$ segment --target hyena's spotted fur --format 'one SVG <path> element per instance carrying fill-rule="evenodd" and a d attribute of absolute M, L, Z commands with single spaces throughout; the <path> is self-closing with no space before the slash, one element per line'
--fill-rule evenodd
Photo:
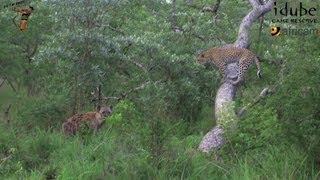
<path fill-rule="evenodd" d="M 76 133 L 80 128 L 82 124 L 87 124 L 89 128 L 93 129 L 95 133 L 104 123 L 104 117 L 109 116 L 112 112 L 112 107 L 100 107 L 102 108 L 98 108 L 96 112 L 91 112 L 76 114 L 69 118 L 63 123 L 62 128 L 64 134 L 68 136 L 69 135 L 75 135 Z"/>

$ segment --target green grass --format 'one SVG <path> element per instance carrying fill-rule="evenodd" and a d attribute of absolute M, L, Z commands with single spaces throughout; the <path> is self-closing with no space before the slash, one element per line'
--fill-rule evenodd
<path fill-rule="evenodd" d="M 251 113 L 246 120 L 241 121 L 241 133 L 237 133 L 235 139 L 224 148 L 217 152 L 206 154 L 194 151 L 201 140 L 204 132 L 211 128 L 214 122 L 210 122 L 212 115 L 212 109 L 204 108 L 200 120 L 194 127 L 188 128 L 194 132 L 185 132 L 189 124 L 182 121 L 168 121 L 160 126 L 163 130 L 160 135 L 160 143 L 154 143 L 155 138 L 147 123 L 134 109 L 132 104 L 127 107 L 128 103 L 124 102 L 118 108 L 118 113 L 122 116 L 115 116 L 108 121 L 98 134 L 86 133 L 73 137 L 65 138 L 60 131 L 61 117 L 65 116 L 61 110 L 65 108 L 60 105 L 64 101 L 64 97 L 49 100 L 33 100 L 31 105 L 28 101 L 20 104 L 22 113 L 12 112 L 13 120 L 20 121 L 25 123 L 0 124 L 0 179 L 131 179 L 232 179 L 236 180 L 267 179 L 310 179 L 315 180 L 320 178 L 320 171 L 313 158 L 304 150 L 289 143 L 274 143 L 280 138 L 281 128 L 275 129 L 274 124 L 278 123 L 273 111 L 259 110 Z M 9 102 L 14 98 L 9 89 L 0 89 L 2 98 L 1 105 Z M 49 124 L 57 124 L 47 128 Z M 38 125 L 43 123 L 43 127 Z"/>
<path fill-rule="evenodd" d="M 1 160 L 0 171 L 0 179 L 14 179 L 22 177 L 26 179 L 41 179 L 53 177 L 60 179 L 97 179 L 95 178 L 108 179 L 233 179 L 237 180 L 241 179 L 245 180 L 250 179 L 319 179 L 319 172 L 307 155 L 299 151 L 295 148 L 277 147 L 271 146 L 266 149 L 258 151 L 247 152 L 245 155 L 241 154 L 234 155 L 222 154 L 223 161 L 217 161 L 214 154 L 192 153 L 192 148 L 202 136 L 189 136 L 181 139 L 173 137 L 167 140 L 163 153 L 160 156 L 160 166 L 155 166 L 149 148 L 141 144 L 138 137 L 129 138 L 130 134 L 125 135 L 111 127 L 106 127 L 97 135 L 90 135 L 83 137 L 78 136 L 69 138 L 65 138 L 58 132 L 51 132 L 38 129 L 27 135 L 22 135 L 15 131 L 1 128 L 0 155 Z"/>

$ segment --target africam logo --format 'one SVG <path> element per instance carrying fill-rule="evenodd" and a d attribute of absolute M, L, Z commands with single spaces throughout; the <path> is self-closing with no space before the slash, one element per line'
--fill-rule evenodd
<path fill-rule="evenodd" d="M 271 27 L 271 35 L 274 36 L 279 36 L 280 34 L 280 27 L 276 27 L 275 26 Z"/>
<path fill-rule="evenodd" d="M 25 1 L 23 1 L 25 0 L 21 1 L 4 5 L 3 7 L 6 8 L 12 8 L 13 11 L 17 12 L 17 15 L 13 18 L 13 22 L 15 26 L 16 26 L 21 30 L 19 31 L 24 32 L 26 30 L 27 26 L 27 21 L 32 12 L 33 12 L 34 8 L 31 6 L 30 5 L 25 8 L 23 8 L 21 7 L 26 5 Z M 21 16 L 21 17 L 19 25 L 16 23 L 16 19 L 20 12 Z"/>
<path fill-rule="evenodd" d="M 291 28 L 293 27 L 281 28 L 280 30 L 280 27 L 273 26 L 272 28 L 271 26 L 271 35 L 274 36 L 279 36 L 280 34 L 286 36 L 302 36 L 313 35 L 320 36 L 320 29 L 314 28 Z"/>

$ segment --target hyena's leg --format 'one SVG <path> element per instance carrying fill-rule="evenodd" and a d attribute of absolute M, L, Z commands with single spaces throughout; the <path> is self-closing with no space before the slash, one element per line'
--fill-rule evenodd
<path fill-rule="evenodd" d="M 75 133 L 74 129 L 71 123 L 69 122 L 64 122 L 63 125 L 63 131 L 64 135 L 68 136 L 76 134 Z"/>
<path fill-rule="evenodd" d="M 98 126 L 98 130 L 105 124 L 106 120 L 103 120 Z"/>
<path fill-rule="evenodd" d="M 94 135 L 96 135 L 98 131 L 99 127 L 98 129 L 98 124 L 94 126 Z"/>

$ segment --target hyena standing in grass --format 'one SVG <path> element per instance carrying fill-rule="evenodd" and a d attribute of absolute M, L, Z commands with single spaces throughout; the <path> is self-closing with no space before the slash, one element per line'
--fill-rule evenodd
<path fill-rule="evenodd" d="M 68 136 L 69 135 L 75 135 L 78 130 L 79 132 L 81 125 L 85 124 L 88 125 L 89 128 L 94 130 L 95 133 L 101 128 L 104 123 L 105 123 L 104 118 L 112 114 L 112 107 L 98 107 L 96 112 L 92 112 L 82 113 L 76 114 L 69 118 L 63 123 L 62 128 L 64 134 Z"/>

